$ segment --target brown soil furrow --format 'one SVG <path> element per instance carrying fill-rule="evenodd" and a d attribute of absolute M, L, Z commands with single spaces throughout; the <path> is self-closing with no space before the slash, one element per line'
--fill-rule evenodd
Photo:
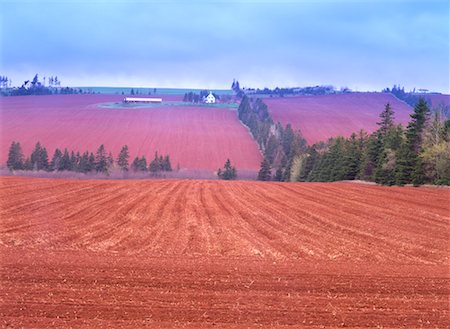
<path fill-rule="evenodd" d="M 449 212 L 444 211 L 449 192 L 442 189 L 391 188 L 340 183 L 280 183 L 183 180 L 126 181 L 61 180 L 2 177 L 0 191 L 1 206 L 0 233 L 0 327 L 38 328 L 101 327 L 128 328 L 144 327 L 159 328 L 339 328 L 448 328 L 450 283 L 448 241 L 450 226 Z"/>

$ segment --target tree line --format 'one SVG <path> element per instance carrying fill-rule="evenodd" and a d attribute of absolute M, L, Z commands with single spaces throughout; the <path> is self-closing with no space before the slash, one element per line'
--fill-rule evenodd
<path fill-rule="evenodd" d="M 11 79 L 10 79 L 6 76 L 0 76 L 0 89 L 5 89 L 10 87 L 12 82 Z"/>
<path fill-rule="evenodd" d="M 82 153 L 78 152 L 70 151 L 66 148 L 62 151 L 57 147 L 51 159 L 50 159 L 46 148 L 38 142 L 29 156 L 25 157 L 19 142 L 13 141 L 9 149 L 7 163 L 8 169 L 12 171 L 17 170 L 23 170 L 27 171 L 32 170 L 37 171 L 41 170 L 50 172 L 57 171 L 70 171 L 84 173 L 94 172 L 108 174 L 116 166 L 123 172 L 127 172 L 130 170 L 134 172 L 144 172 L 157 173 L 163 171 L 172 171 L 171 161 L 169 155 L 159 155 L 156 151 L 154 158 L 150 161 L 148 165 L 145 156 L 135 158 L 131 164 L 129 164 L 129 153 L 127 144 L 123 146 L 116 159 L 114 159 L 111 152 L 107 152 L 103 144 L 99 146 L 95 153 L 87 151 Z"/>
<path fill-rule="evenodd" d="M 66 94 L 74 94 L 83 93 L 82 89 L 78 89 L 67 87 L 61 87 L 61 82 L 56 75 L 55 77 L 52 76 L 48 78 L 48 86 L 46 86 L 46 78 L 44 77 L 42 83 L 39 79 L 38 73 L 34 75 L 33 79 L 24 81 L 20 88 L 10 88 L 1 90 L 1 95 L 6 96 L 14 96 L 37 95 Z M 8 81 L 8 77 L 1 77 L 1 84 L 2 88 L 7 88 Z"/>
<path fill-rule="evenodd" d="M 273 162 L 266 152 L 258 176 L 258 180 L 309 181 L 318 181 L 327 182 L 331 181 L 360 179 L 386 185 L 399 185 L 412 184 L 416 186 L 427 183 L 434 184 L 450 184 L 450 122 L 442 111 L 437 110 L 432 113 L 425 100 L 421 98 L 417 102 L 411 115 L 411 120 L 406 128 L 394 123 L 394 112 L 389 103 L 381 113 L 377 131 L 370 134 L 362 130 L 357 133 L 353 133 L 349 138 L 338 137 L 306 147 L 301 147 L 288 154 L 285 161 L 291 163 L 284 170 L 289 170 L 289 174 L 282 174 L 277 171 L 272 177 Z"/>
<path fill-rule="evenodd" d="M 208 96 L 209 94 L 208 90 L 201 90 L 199 93 L 199 94 L 192 92 L 185 93 L 183 97 L 183 102 L 198 103 L 199 103 L 203 102 L 204 98 Z M 214 93 L 212 93 L 216 100 L 220 100 L 220 96 Z"/>
<path fill-rule="evenodd" d="M 267 106 L 260 98 L 254 99 L 244 95 L 238 109 L 238 116 L 241 122 L 249 128 L 250 132 L 257 143 L 264 157 L 258 179 L 265 180 L 289 181 L 291 178 L 291 169 L 297 156 L 306 151 L 307 143 L 299 131 L 295 131 L 290 124 L 283 126 L 279 123 L 274 124 L 273 120 L 269 114 Z M 272 178 L 271 169 L 276 168 L 275 174 Z"/>

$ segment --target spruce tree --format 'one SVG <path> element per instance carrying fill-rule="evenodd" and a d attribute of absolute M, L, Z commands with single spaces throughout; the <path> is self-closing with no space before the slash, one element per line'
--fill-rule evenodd
<path fill-rule="evenodd" d="M 84 173 L 86 173 L 92 170 L 89 158 L 89 153 L 90 152 L 86 151 L 81 156 L 79 163 L 78 171 Z"/>
<path fill-rule="evenodd" d="M 270 136 L 267 141 L 264 151 L 264 156 L 268 161 L 271 165 L 272 165 L 275 159 L 277 148 L 279 144 L 277 139 L 274 134 L 270 134 Z"/>
<path fill-rule="evenodd" d="M 218 172 L 218 177 L 225 180 L 232 180 L 236 179 L 237 175 L 237 171 L 235 167 L 231 165 L 231 163 L 230 159 L 227 159 L 224 165 L 224 166 L 223 170 L 219 169 Z"/>
<path fill-rule="evenodd" d="M 129 170 L 129 165 L 128 161 L 129 157 L 128 146 L 126 145 L 124 145 L 119 153 L 117 163 L 120 169 L 125 172 Z"/>
<path fill-rule="evenodd" d="M 95 168 L 97 172 L 99 172 L 106 173 L 108 169 L 108 159 L 107 157 L 105 148 L 103 144 L 98 148 L 98 149 L 95 156 Z"/>
<path fill-rule="evenodd" d="M 67 148 L 65 148 L 64 151 L 61 161 L 60 170 L 63 170 L 68 171 L 72 170 L 71 162 L 70 160 L 70 156 Z"/>
<path fill-rule="evenodd" d="M 266 158 L 264 158 L 261 163 L 260 169 L 258 174 L 257 179 L 263 181 L 270 181 L 271 179 L 271 168 L 269 162 Z"/>
<path fill-rule="evenodd" d="M 27 157 L 24 162 L 23 169 L 28 171 L 29 170 L 33 170 L 33 165 L 31 161 L 30 157 Z"/>
<path fill-rule="evenodd" d="M 7 166 L 9 170 L 20 170 L 24 169 L 24 157 L 20 143 L 18 142 L 13 141 L 9 149 L 7 162 Z"/>
<path fill-rule="evenodd" d="M 109 152 L 107 158 L 107 172 L 114 164 L 114 160 L 113 156 L 111 152 Z"/>
<path fill-rule="evenodd" d="M 159 171 L 160 169 L 160 157 L 158 156 L 158 152 L 155 152 L 155 154 L 154 158 L 150 163 L 148 168 L 150 172 L 155 173 Z"/>
<path fill-rule="evenodd" d="M 412 183 L 416 186 L 422 184 L 425 179 L 425 175 L 422 162 L 419 156 L 423 149 L 423 137 L 425 128 L 430 116 L 430 111 L 425 100 L 420 98 L 415 107 L 406 131 L 406 141 L 404 146 L 399 153 L 399 164 L 396 169 L 396 183 L 399 185 L 403 185 L 406 183 Z"/>
<path fill-rule="evenodd" d="M 96 169 L 96 165 L 94 153 L 93 155 L 92 151 L 89 155 L 88 160 L 88 166 L 89 170 L 88 170 L 89 172 L 94 170 Z"/>
<path fill-rule="evenodd" d="M 40 142 L 37 142 L 30 156 L 31 165 L 34 171 L 35 170 L 39 170 L 40 162 L 41 149 L 41 145 Z"/>
<path fill-rule="evenodd" d="M 361 165 L 359 172 L 359 177 L 364 180 L 374 181 L 375 170 L 378 164 L 380 154 L 382 153 L 383 147 L 382 137 L 381 133 L 378 131 L 369 136 L 366 145 L 362 154 Z"/>
<path fill-rule="evenodd" d="M 77 171 L 78 169 L 78 162 L 79 160 L 76 155 L 74 151 L 71 151 L 70 160 L 70 166 L 72 171 Z"/>
<path fill-rule="evenodd" d="M 279 166 L 276 171 L 275 174 L 274 179 L 275 181 L 279 181 L 279 182 L 283 181 L 283 170 L 281 166 Z"/>
<path fill-rule="evenodd" d="M 158 159 L 158 170 L 160 171 L 164 171 L 164 159 L 162 155 L 160 155 Z"/>
<path fill-rule="evenodd" d="M 383 137 L 387 135 L 388 131 L 394 127 L 394 112 L 391 107 L 389 103 L 387 103 L 384 110 L 380 113 L 380 122 L 377 122 L 377 125 L 380 125 L 379 129 L 378 129 Z"/>
<path fill-rule="evenodd" d="M 307 181 L 309 175 L 312 170 L 313 169 L 318 157 L 318 154 L 316 149 L 314 145 L 308 150 L 307 155 L 307 157 L 304 162 L 300 170 L 300 181 Z"/>
<path fill-rule="evenodd" d="M 48 155 L 47 151 L 45 147 L 41 146 L 40 142 L 37 142 L 34 149 L 31 154 L 30 159 L 33 170 L 48 170 L 49 166 L 48 159 Z"/>
<path fill-rule="evenodd" d="M 344 145 L 345 141 L 343 137 L 337 137 L 334 141 L 330 148 L 329 157 L 330 174 L 329 181 L 335 181 L 342 180 L 346 178 L 346 171 L 344 159 L 345 155 Z"/>
<path fill-rule="evenodd" d="M 136 156 L 133 161 L 131 165 L 131 169 L 136 172 L 140 170 L 139 168 L 140 166 L 140 161 L 139 157 Z"/>
<path fill-rule="evenodd" d="M 147 161 L 144 155 L 141 158 L 137 157 L 133 160 L 131 167 L 132 170 L 136 172 L 140 171 L 144 172 L 147 171 Z"/>
<path fill-rule="evenodd" d="M 142 156 L 139 162 L 139 167 L 141 171 L 147 171 L 147 161 L 145 157 L 146 156 Z"/>
<path fill-rule="evenodd" d="M 353 133 L 349 139 L 344 142 L 344 146 L 345 150 L 344 149 L 343 170 L 343 179 L 350 180 L 354 180 L 357 176 L 360 166 L 361 156 L 362 156 L 360 147 L 359 146 L 359 142 L 355 133 Z"/>
<path fill-rule="evenodd" d="M 50 163 L 50 170 L 55 171 L 59 171 L 63 170 L 61 167 L 62 157 L 63 155 L 60 149 L 56 148 L 53 155 L 52 159 Z"/>
<path fill-rule="evenodd" d="M 163 170 L 166 171 L 172 171 L 172 168 L 170 159 L 169 155 L 166 155 L 164 159 L 164 163 Z"/>
<path fill-rule="evenodd" d="M 248 115 L 251 113 L 251 109 L 249 100 L 248 96 L 244 95 L 244 96 L 242 99 L 238 108 L 238 116 L 241 121 L 248 126 L 247 121 L 246 123 Z"/>

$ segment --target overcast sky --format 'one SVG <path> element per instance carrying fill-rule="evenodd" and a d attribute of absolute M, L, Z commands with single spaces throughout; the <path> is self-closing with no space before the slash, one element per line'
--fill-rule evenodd
<path fill-rule="evenodd" d="M 16 86 L 38 73 L 42 76 L 57 75 L 65 86 L 99 86 L 229 88 L 234 77 L 245 87 L 259 87 L 325 85 L 346 86 L 356 90 L 378 90 L 394 84 L 404 85 L 406 89 L 423 88 L 449 93 L 449 0 L 329 1 L 224 1 L 119 1 L 115 0 L 97 1 L 48 1 L 0 0 L 1 40 L 0 75 L 8 75 Z"/>

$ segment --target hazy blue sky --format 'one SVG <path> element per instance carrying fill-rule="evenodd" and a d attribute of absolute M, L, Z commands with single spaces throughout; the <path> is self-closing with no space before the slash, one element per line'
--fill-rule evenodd
<path fill-rule="evenodd" d="M 57 75 L 64 85 L 81 86 L 122 86 L 228 88 L 233 78 L 237 78 L 243 86 L 262 87 L 332 84 L 338 87 L 347 86 L 356 90 L 378 90 L 394 84 L 403 84 L 407 89 L 424 88 L 449 93 L 449 0 L 408 1 L 404 0 L 376 1 L 275 1 L 119 1 L 115 0 L 95 1 L 11 1 L 0 0 L 1 45 L 0 75 L 8 75 L 16 85 L 38 73 L 42 76 Z"/>

